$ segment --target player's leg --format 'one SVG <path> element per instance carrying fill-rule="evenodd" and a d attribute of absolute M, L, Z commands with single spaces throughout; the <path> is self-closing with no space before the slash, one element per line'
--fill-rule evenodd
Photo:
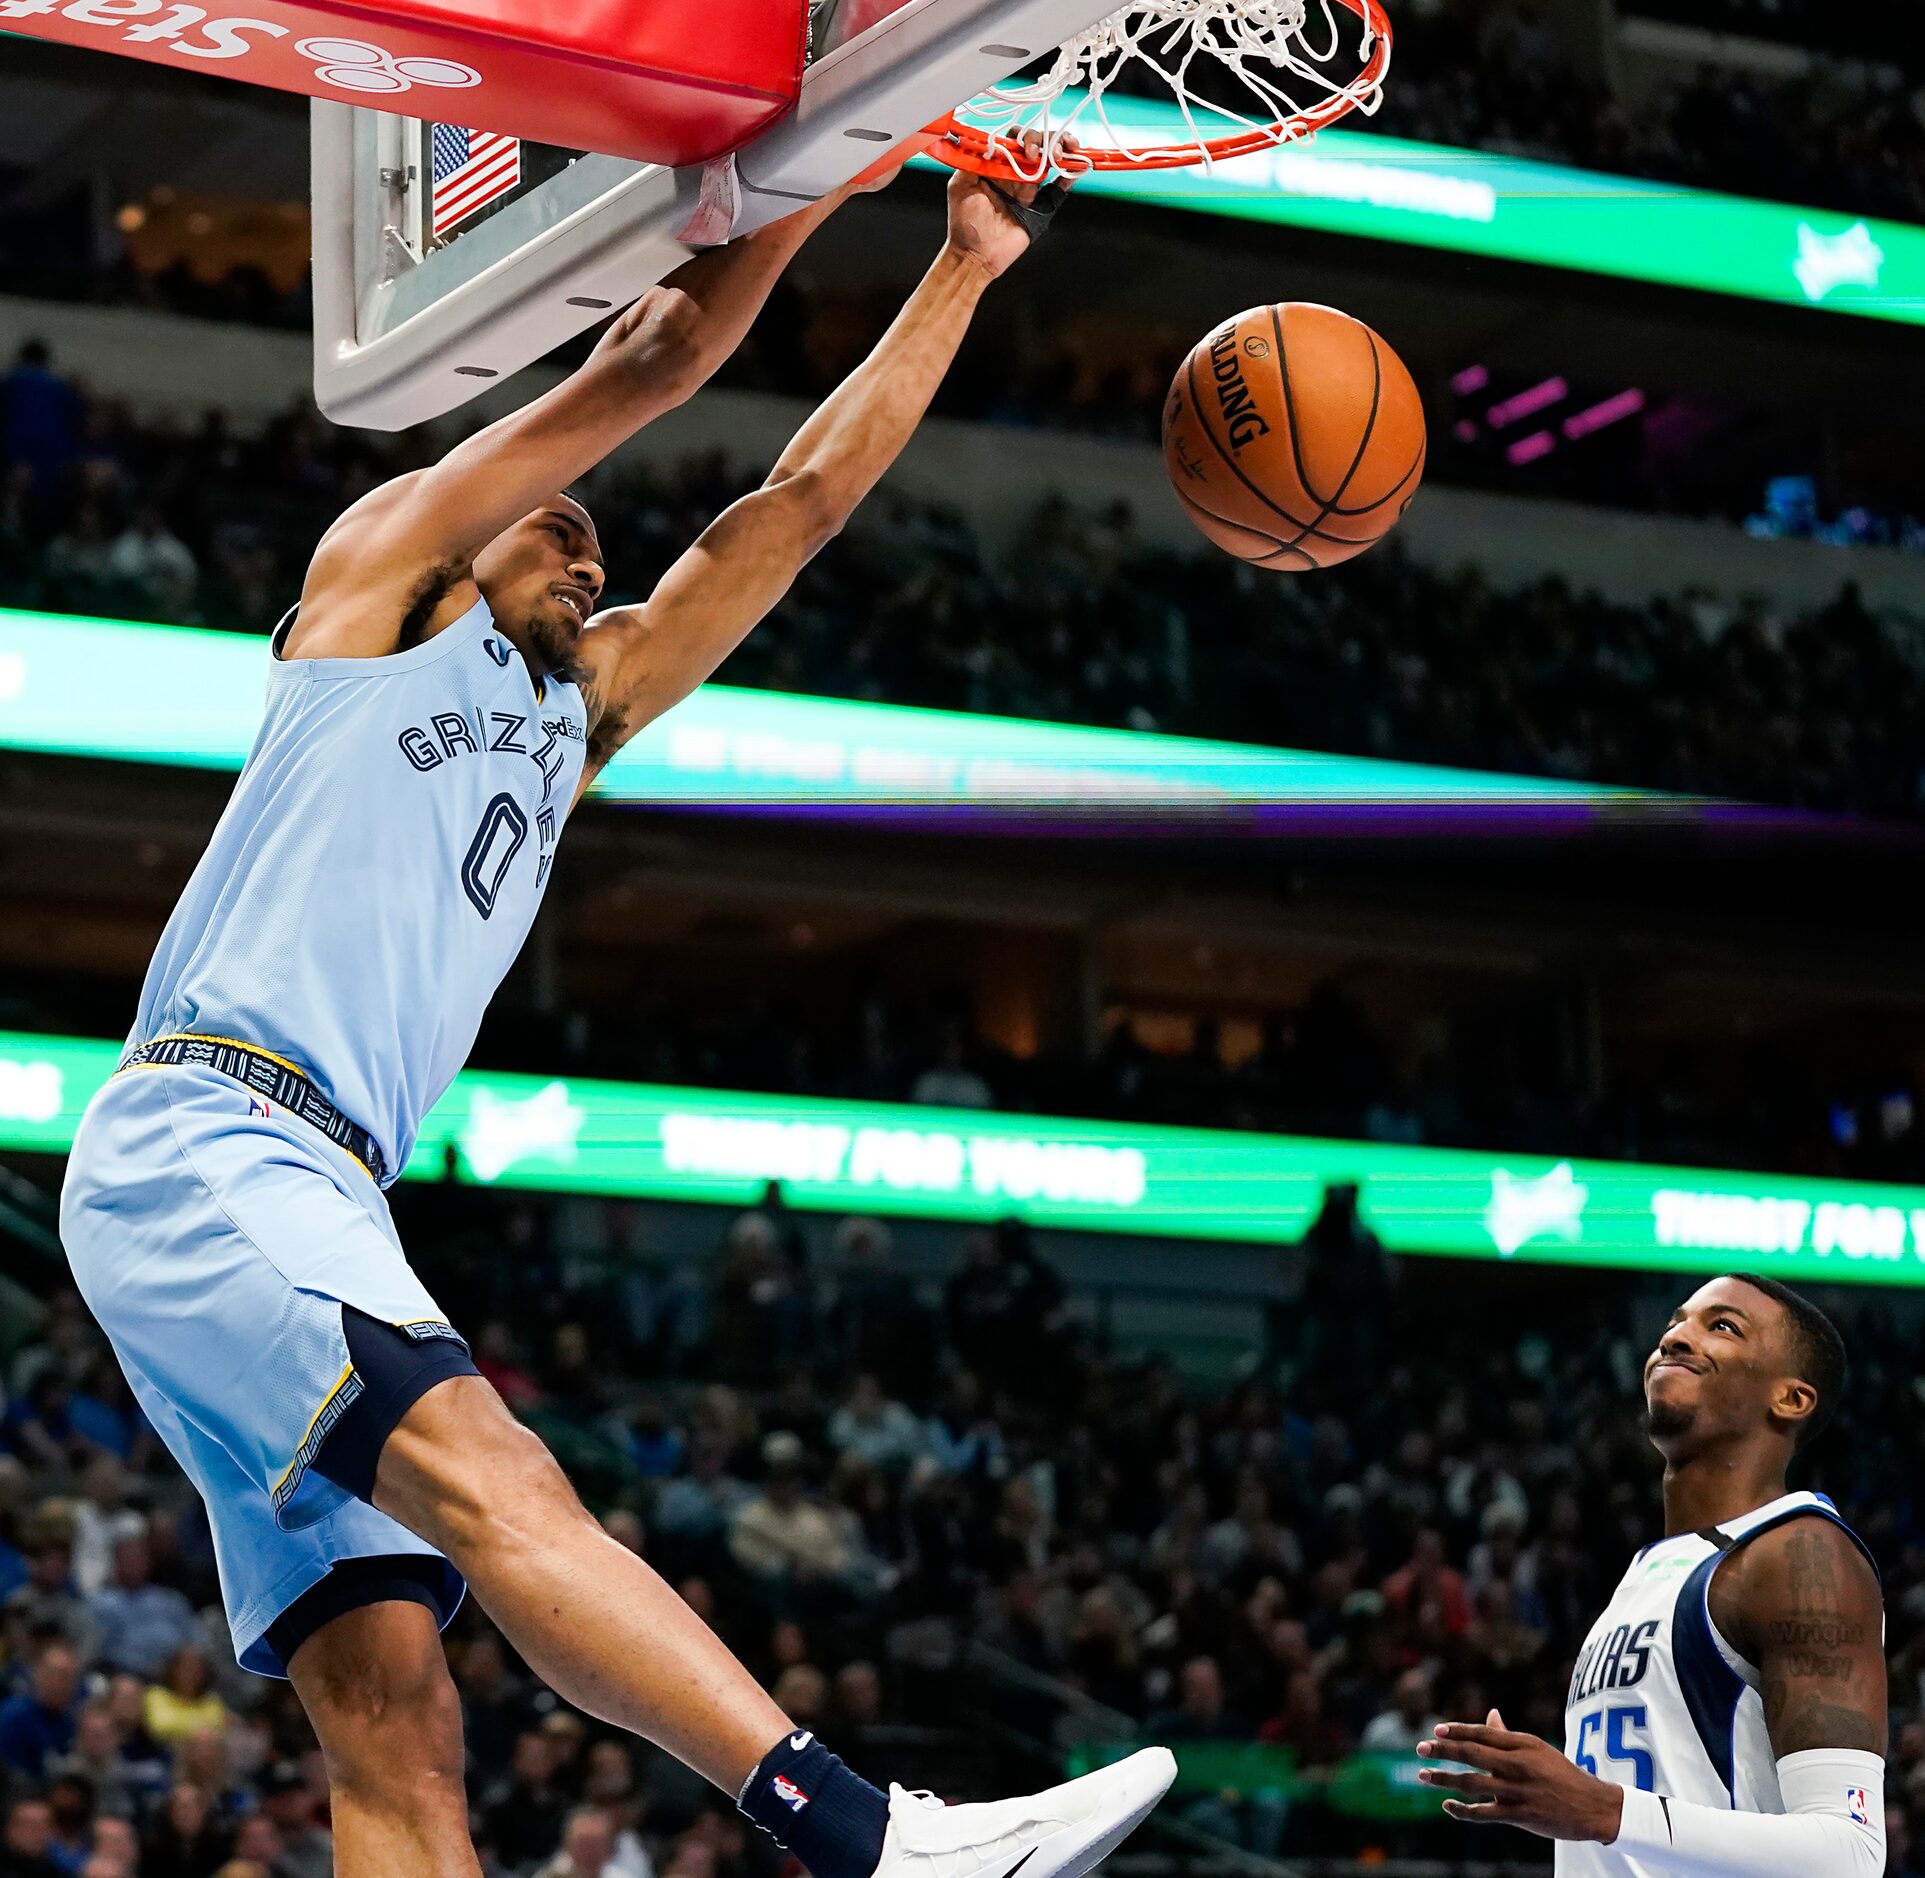
<path fill-rule="evenodd" d="M 477 1376 L 455 1376 L 420 1397 L 385 1439 L 375 1478 L 374 1505 L 448 1554 L 488 1613 L 537 1674 L 572 1705 L 660 1744 L 730 1794 L 736 1794 L 775 1741 L 790 1729 L 790 1721 L 706 1625 L 648 1565 L 608 1537 L 584 1507 L 544 1443 L 514 1419 L 491 1386 Z"/>
<path fill-rule="evenodd" d="M 403 1872 L 411 1878 L 474 1878 L 480 1869 L 469 1838 L 460 1703 L 447 1669 L 436 1613 L 419 1601 L 390 1600 L 366 1604 L 331 1619 L 290 1648 L 288 1674 L 314 1727 L 329 1774 L 336 1878 L 384 1878 Z"/>
<path fill-rule="evenodd" d="M 657 1742 L 739 1799 L 744 1811 L 819 1878 L 942 1878 L 959 1870 L 994 1874 L 1024 1867 L 1030 1878 L 1077 1878 L 1133 1829 L 1167 1789 L 1176 1767 L 1166 1750 L 1153 1749 L 1044 1793 L 989 1804 L 948 1807 L 896 1789 L 886 1798 L 788 1720 L 707 1627 L 649 1567 L 600 1531 L 539 1439 L 517 1424 L 488 1383 L 473 1376 L 447 1379 L 416 1399 L 387 1434 L 373 1478 L 375 1505 L 447 1554 L 512 1644 L 566 1701 Z"/>

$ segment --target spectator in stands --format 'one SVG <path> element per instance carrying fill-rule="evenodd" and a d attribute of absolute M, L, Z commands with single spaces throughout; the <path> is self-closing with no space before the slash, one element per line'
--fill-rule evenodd
<path fill-rule="evenodd" d="M 186 1598 L 177 1590 L 151 1582 L 152 1552 L 144 1522 L 121 1537 L 114 1548 L 114 1579 L 91 1599 L 96 1625 L 96 1654 L 107 1667 L 148 1678 L 159 1677 L 177 1653 L 194 1641 L 198 1628 L 197 1616 Z"/>
<path fill-rule="evenodd" d="M 122 1538 L 145 1530 L 145 1522 L 127 1506 L 127 1469 L 120 1456 L 103 1452 L 89 1462 L 80 1479 L 80 1493 L 72 1505 L 72 1576 L 77 1590 L 91 1598 L 113 1577 L 116 1547 Z"/>
<path fill-rule="evenodd" d="M 649 1480 L 670 1478 L 681 1471 L 686 1452 L 686 1441 L 682 1431 L 671 1423 L 667 1410 L 660 1396 L 650 1392 L 640 1399 L 627 1421 L 629 1453 L 638 1475 Z"/>
<path fill-rule="evenodd" d="M 54 534 L 46 546 L 47 602 L 61 610 L 84 614 L 110 614 L 116 611 L 121 597 L 114 584 L 113 545 L 102 504 L 96 499 L 84 498 L 74 507 L 66 526 Z"/>
<path fill-rule="evenodd" d="M 331 1837 L 318 1820 L 315 1800 L 301 1771 L 289 1762 L 278 1762 L 265 1770 L 259 1782 L 262 1815 L 274 1825 L 281 1848 L 273 1863 L 275 1878 L 332 1878 L 334 1860 Z"/>
<path fill-rule="evenodd" d="M 655 1501 L 653 1513 L 654 1526 L 661 1533 L 686 1540 L 703 1540 L 725 1532 L 751 1497 L 751 1489 L 728 1471 L 731 1444 L 726 1436 L 713 1431 L 698 1434 L 691 1440 L 688 1472 L 664 1483 Z"/>
<path fill-rule="evenodd" d="M 888 1472 L 905 1472 L 925 1451 L 924 1430 L 916 1417 L 903 1403 L 888 1398 L 874 1373 L 859 1373 L 848 1396 L 830 1418 L 827 1431 L 829 1444 L 839 1455 L 852 1456 L 871 1467 Z"/>
<path fill-rule="evenodd" d="M 586 1757 L 582 1794 L 583 1803 L 599 1810 L 607 1823 L 613 1845 L 606 1869 L 609 1878 L 654 1878 L 654 1864 L 639 1833 L 644 1811 L 637 1785 L 632 1753 L 625 1740 L 604 1739 L 591 1746 Z"/>
<path fill-rule="evenodd" d="M 53 368 L 50 350 L 45 341 L 32 337 L 21 345 L 11 368 L 0 379 L 0 461 L 24 465 L 38 488 L 50 487 L 66 469 L 72 458 L 83 405 L 72 384 Z"/>
<path fill-rule="evenodd" d="M 849 1523 L 807 1490 L 804 1481 L 805 1454 L 800 1440 L 785 1430 L 770 1434 L 763 1445 L 764 1484 L 736 1512 L 729 1530 L 729 1548 L 737 1563 L 762 1587 L 766 1595 L 784 1607 L 794 1598 L 813 1601 L 845 1587 L 858 1562 Z"/>
<path fill-rule="evenodd" d="M 565 1825 L 560 1849 L 538 1869 L 537 1878 L 601 1878 L 610 1867 L 615 1849 L 615 1836 L 602 1808 L 585 1806 L 576 1809 L 569 1815 Z"/>
<path fill-rule="evenodd" d="M 1431 1735 L 1441 1718 L 1437 1713 L 1432 1696 L 1432 1677 L 1426 1668 L 1419 1666 L 1402 1672 L 1392 1690 L 1390 1705 L 1376 1714 L 1364 1729 L 1359 1744 L 1364 1752 L 1414 1755 L 1417 1742 Z"/>
<path fill-rule="evenodd" d="M 1227 1699 L 1220 1666 L 1214 1657 L 1202 1654 L 1183 1663 L 1179 1678 L 1179 1701 L 1175 1706 L 1157 1710 L 1145 1726 L 1154 1739 L 1177 1742 L 1218 1741 L 1249 1735 L 1249 1723 L 1232 1712 Z"/>
<path fill-rule="evenodd" d="M 894 1265 L 893 1241 L 888 1228 L 879 1220 L 858 1217 L 843 1222 L 836 1232 L 834 1289 L 827 1316 L 830 1338 L 846 1363 L 874 1374 L 890 1388 L 910 1387 L 929 1374 L 934 1361 L 933 1329 L 913 1279 Z"/>
<path fill-rule="evenodd" d="M 1473 1612 L 1462 1574 L 1447 1563 L 1442 1535 L 1435 1528 L 1419 1532 L 1410 1560 L 1383 1580 L 1382 1593 L 1392 1614 L 1413 1619 L 1424 1605 L 1434 1605 L 1447 1634 L 1458 1637 L 1470 1628 Z"/>
<path fill-rule="evenodd" d="M 1329 1766 L 1342 1759 L 1353 1745 L 1341 1723 L 1326 1713 L 1321 1681 L 1315 1670 L 1306 1668 L 1293 1673 L 1286 1683 L 1284 1701 L 1277 1713 L 1259 1727 L 1258 1738 L 1292 1750 L 1301 1765 L 1312 1768 Z"/>
<path fill-rule="evenodd" d="M 22 1394 L 9 1404 L 0 1425 L 0 1437 L 29 1465 L 59 1473 L 85 1458 L 86 1451 L 70 1415 L 73 1388 L 71 1378 L 61 1368 L 51 1367 L 34 1376 Z"/>
<path fill-rule="evenodd" d="M 71 1748 L 50 1760 L 49 1771 L 55 1779 L 76 1778 L 86 1783 L 97 1815 L 130 1820 L 138 1809 L 141 1794 L 129 1766 L 121 1757 L 118 1733 L 109 1710 L 99 1701 L 88 1701 L 78 1711 Z"/>
<path fill-rule="evenodd" d="M 961 1019 L 951 1015 L 943 1023 L 936 1062 L 916 1076 L 908 1096 L 916 1104 L 967 1109 L 988 1109 L 996 1105 L 989 1083 L 968 1063 L 970 1040 Z"/>
<path fill-rule="evenodd" d="M 73 1582 L 71 1572 L 73 1522 L 71 1512 L 63 1502 L 43 1502 L 24 1524 L 20 1542 L 27 1566 L 27 1581 L 5 1601 L 4 1622 L 9 1652 L 18 1659 L 30 1655 L 36 1638 L 59 1634 L 84 1656 L 91 1655 L 94 1627 L 92 1612 Z"/>
<path fill-rule="evenodd" d="M 159 1679 L 146 1690 L 141 1711 L 146 1734 L 163 1748 L 175 1748 L 205 1730 L 224 1730 L 228 1716 L 227 1706 L 213 1685 L 206 1653 L 197 1643 L 183 1643 L 174 1649 L 163 1666 Z"/>
<path fill-rule="evenodd" d="M 34 1781 L 46 1779 L 55 1760 L 72 1749 L 80 1698 L 80 1660 L 71 1645 L 56 1637 L 42 1642 L 31 1659 L 24 1688 L 0 1705 L 0 1764 Z"/>
<path fill-rule="evenodd" d="M 981 1382 L 971 1370 L 955 1369 L 946 1377 L 941 1400 L 925 1424 L 924 1437 L 933 1460 L 945 1473 L 981 1484 L 1003 1478 L 1009 1466 L 1007 1447 L 1000 1424 L 985 1401 Z"/>
<path fill-rule="evenodd" d="M 1005 1222 L 994 1229 L 972 1233 L 966 1245 L 963 1268 L 951 1279 L 946 1295 L 947 1331 L 953 1346 L 967 1367 L 994 1381 L 1032 1395 L 1051 1381 L 1043 1368 L 1062 1298 L 1061 1281 L 1036 1252 L 1031 1236 L 1019 1223 Z"/>
<path fill-rule="evenodd" d="M 759 1210 L 741 1213 L 730 1227 L 724 1249 L 722 1277 L 717 1289 L 714 1325 L 714 1354 L 721 1372 L 735 1381 L 759 1381 L 812 1354 L 815 1342 L 815 1304 L 808 1273 L 794 1262 L 768 1212 Z"/>
<path fill-rule="evenodd" d="M 49 1855 L 53 1837 L 52 1811 L 44 1799 L 28 1798 L 15 1801 L 8 1810 L 4 1838 L 7 1878 L 65 1878 L 65 1874 Z"/>
<path fill-rule="evenodd" d="M 562 1826 L 565 1801 L 555 1782 L 558 1754 L 553 1740 L 538 1729 L 527 1729 L 516 1739 L 509 1771 L 497 1785 L 483 1796 L 482 1809 L 488 1835 L 502 1863 L 511 1870 L 525 1870 L 554 1852 Z"/>
<path fill-rule="evenodd" d="M 148 1733 L 145 1716 L 146 1689 L 141 1679 L 130 1674 L 115 1674 L 109 1679 L 105 1702 L 118 1741 L 118 1754 L 125 1776 L 140 1796 L 143 1806 L 166 1787 L 171 1765 L 167 1750 Z"/>
<path fill-rule="evenodd" d="M 170 1788 L 162 1809 L 142 1844 L 139 1878 L 206 1878 L 206 1873 L 218 1871 L 232 1851 L 231 1836 L 214 1821 L 208 1795 L 195 1785 L 182 1781 Z"/>
<path fill-rule="evenodd" d="M 82 1776 L 70 1773 L 56 1773 L 47 1791 L 52 1828 L 47 1856 L 64 1871 L 75 1873 L 91 1854 L 95 1813 L 95 1794 L 89 1782 Z"/>
<path fill-rule="evenodd" d="M 119 587 L 123 605 L 139 619 L 183 620 L 192 616 L 199 575 L 198 563 L 187 545 L 169 528 L 153 502 L 137 502 L 125 527 L 113 538 L 107 552 L 106 572 Z"/>

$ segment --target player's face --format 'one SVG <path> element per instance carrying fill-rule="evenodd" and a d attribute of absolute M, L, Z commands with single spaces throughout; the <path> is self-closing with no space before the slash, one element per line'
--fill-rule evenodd
<path fill-rule="evenodd" d="M 600 548 L 589 513 L 570 497 L 556 495 L 489 544 L 473 563 L 476 581 L 503 631 L 536 655 L 548 669 L 568 678 L 576 675 L 578 641 L 605 582 Z"/>
<path fill-rule="evenodd" d="M 1677 1309 L 1647 1360 L 1644 1374 L 1648 1425 L 1653 1442 L 1665 1451 L 1681 1441 L 1696 1445 L 1722 1435 L 1757 1433 L 1767 1426 L 1789 1370 L 1788 1338 L 1783 1309 L 1777 1302 L 1737 1279 L 1719 1278 L 1704 1285 Z"/>

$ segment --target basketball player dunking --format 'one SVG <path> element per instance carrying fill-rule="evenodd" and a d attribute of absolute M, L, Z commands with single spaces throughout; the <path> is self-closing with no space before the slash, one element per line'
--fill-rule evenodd
<path fill-rule="evenodd" d="M 604 578 L 593 520 L 564 490 L 650 419 L 686 398 L 738 344 L 782 268 L 836 199 L 690 262 L 616 320 L 586 365 L 551 393 L 357 503 L 326 534 L 272 647 L 265 720 L 231 800 L 159 944 L 122 1066 L 82 1119 L 63 1195 L 62 1231 L 79 1287 L 109 1335 L 144 1410 L 207 1500 L 236 1652 L 245 1668 L 290 1678 L 317 1731 L 332 1781 L 336 1869 L 345 1878 L 472 1878 L 459 1706 L 437 1635 L 468 1584 L 519 1654 L 570 1704 L 658 1743 L 715 1783 L 820 1878 L 1080 1874 L 1151 1810 L 1175 1771 L 1162 1749 L 1032 1798 L 946 1808 L 922 1795 L 877 1792 L 787 1717 L 655 1572 L 602 1533 L 541 1443 L 513 1419 L 402 1255 L 382 1192 L 405 1162 L 423 1116 L 461 1067 L 487 1003 L 534 919 L 563 822 L 592 776 L 626 740 L 693 690 L 771 607 L 892 462 L 920 420 L 988 285 L 1024 252 L 1042 208 L 958 176 L 941 253 L 871 357 L 804 425 L 763 486 L 719 516 L 642 605 L 595 611 Z"/>
<path fill-rule="evenodd" d="M 1476 1769 L 1468 1775 L 1427 1767 L 1419 1777 L 1460 1797 L 1443 1802 L 1458 1819 L 1511 1824 L 1555 1840 L 1559 1878 L 1881 1878 L 1886 1868 L 1883 1795 L 1887 1708 L 1881 1589 L 1868 1553 L 1823 1496 L 1785 1487 L 1792 1456 L 1830 1420 L 1847 1374 L 1838 1331 L 1818 1309 L 1772 1280 L 1734 1274 L 1705 1283 L 1674 1315 L 1645 1367 L 1650 1438 L 1663 1456 L 1666 1536 L 1637 1554 L 1578 1658 L 1568 1697 L 1565 1754 L 1501 1724 L 1441 1723 L 1419 1755 Z"/>

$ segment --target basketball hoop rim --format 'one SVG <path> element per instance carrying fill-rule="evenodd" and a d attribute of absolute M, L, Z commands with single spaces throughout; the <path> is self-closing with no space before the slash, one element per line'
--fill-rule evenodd
<path fill-rule="evenodd" d="M 1336 0 L 1361 20 L 1369 37 L 1370 55 L 1359 75 L 1318 103 L 1267 127 L 1235 132 L 1219 138 L 1120 148 L 1098 148 L 1083 152 L 1088 170 L 1109 172 L 1169 169 L 1222 162 L 1304 139 L 1347 115 L 1380 87 L 1389 66 L 1393 37 L 1389 18 L 1379 0 Z M 1003 182 L 1035 182 L 1035 174 L 1023 174 L 995 148 L 1008 137 L 961 122 L 953 110 L 927 128 L 934 140 L 927 153 L 950 167 Z"/>

